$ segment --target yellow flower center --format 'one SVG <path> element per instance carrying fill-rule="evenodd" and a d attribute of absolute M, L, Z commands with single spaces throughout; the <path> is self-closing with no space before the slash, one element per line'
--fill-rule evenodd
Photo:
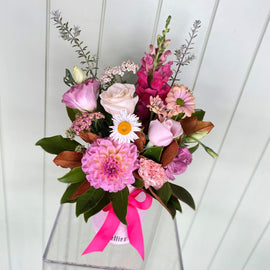
<path fill-rule="evenodd" d="M 123 135 L 125 135 L 129 134 L 132 129 L 132 127 L 130 123 L 125 121 L 121 122 L 118 126 L 118 132 Z"/>

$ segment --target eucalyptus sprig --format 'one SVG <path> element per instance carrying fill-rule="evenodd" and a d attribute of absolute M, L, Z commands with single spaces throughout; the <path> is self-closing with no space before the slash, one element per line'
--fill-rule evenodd
<path fill-rule="evenodd" d="M 77 48 L 76 50 L 75 50 L 78 55 L 79 58 L 84 58 L 84 60 L 81 60 L 81 64 L 87 66 L 83 69 L 88 77 L 89 73 L 90 73 L 93 78 L 96 78 L 97 74 L 97 60 L 96 56 L 91 56 L 90 51 L 87 50 L 87 46 L 83 46 L 83 41 L 80 41 L 78 37 L 80 35 L 81 31 L 79 27 L 80 26 L 75 26 L 72 28 L 69 27 L 69 23 L 67 22 L 63 22 L 63 19 L 59 10 L 56 10 L 51 12 L 51 17 L 60 33 L 61 37 L 65 40 L 69 41 L 72 45 L 72 47 Z"/>
<path fill-rule="evenodd" d="M 172 82 L 171 87 L 174 84 L 177 78 L 177 76 L 180 72 L 180 70 L 181 66 L 188 65 L 194 58 L 195 60 L 195 55 L 190 53 L 193 48 L 192 46 L 194 45 L 193 41 L 197 36 L 198 30 L 201 26 L 201 21 L 199 20 L 195 20 L 194 24 L 193 22 L 193 28 L 192 26 L 191 31 L 189 34 L 189 40 L 186 39 L 186 44 L 181 45 L 180 49 L 175 50 L 175 53 L 174 53 L 177 59 L 176 64 L 178 67 L 172 80 Z"/>

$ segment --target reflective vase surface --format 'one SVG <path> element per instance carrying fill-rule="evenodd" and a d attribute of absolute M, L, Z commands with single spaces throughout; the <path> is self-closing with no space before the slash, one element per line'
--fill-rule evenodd
<path fill-rule="evenodd" d="M 60 206 L 43 258 L 43 270 L 72 270 L 95 269 L 114 269 L 118 270 L 122 269 L 129 270 L 183 270 L 181 253 L 176 223 L 172 219 L 169 214 L 157 201 L 153 200 L 152 206 L 147 210 L 142 224 L 144 241 L 145 255 L 144 262 L 136 250 L 129 244 L 117 245 L 109 243 L 106 247 L 103 252 L 96 252 L 84 255 L 81 255 L 96 234 L 93 228 L 91 217 L 86 224 L 82 215 L 77 219 L 75 215 L 75 204 L 65 204 Z"/>

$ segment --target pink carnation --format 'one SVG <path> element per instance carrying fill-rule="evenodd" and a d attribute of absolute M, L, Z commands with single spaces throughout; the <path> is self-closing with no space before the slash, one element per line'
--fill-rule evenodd
<path fill-rule="evenodd" d="M 180 147 L 177 155 L 171 163 L 165 168 L 167 177 L 172 180 L 176 180 L 175 179 L 174 175 L 179 175 L 185 172 L 187 168 L 187 167 L 192 161 L 192 155 L 186 147 L 182 148 Z"/>
<path fill-rule="evenodd" d="M 116 192 L 121 190 L 125 188 L 126 186 L 135 182 L 135 179 L 132 172 L 139 167 L 137 158 L 138 158 L 137 148 L 134 144 L 126 143 L 119 144 L 116 142 L 108 138 L 102 139 L 97 139 L 87 150 L 82 159 L 82 169 L 85 173 L 87 179 L 91 185 L 95 188 L 101 188 L 106 191 L 112 192 Z"/>
<path fill-rule="evenodd" d="M 144 181 L 144 185 L 146 189 L 150 186 L 154 187 L 156 190 L 161 188 L 166 181 L 167 183 L 167 177 L 165 171 L 161 165 L 149 159 L 144 158 L 140 158 L 140 167 L 138 171 L 139 175 L 141 176 Z"/>

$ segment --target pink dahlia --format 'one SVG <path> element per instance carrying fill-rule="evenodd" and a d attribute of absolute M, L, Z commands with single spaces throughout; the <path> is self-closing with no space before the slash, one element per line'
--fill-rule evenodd
<path fill-rule="evenodd" d="M 87 150 L 82 159 L 82 169 L 85 173 L 87 179 L 91 185 L 95 188 L 101 188 L 106 191 L 112 192 L 116 192 L 124 189 L 127 185 L 135 182 L 135 179 L 132 173 L 134 170 L 138 168 L 138 159 L 137 148 L 134 144 L 124 143 L 120 144 L 108 138 L 101 139 L 97 139 Z"/>
<path fill-rule="evenodd" d="M 167 95 L 166 99 L 165 100 L 167 103 L 167 109 L 170 110 L 169 115 L 170 117 L 174 115 L 178 115 L 178 114 L 183 112 L 184 113 L 184 117 L 190 117 L 193 112 L 194 114 L 195 104 L 193 101 L 195 99 L 191 92 L 188 88 L 183 85 L 178 86 L 180 85 L 175 84 L 171 89 Z"/>
<path fill-rule="evenodd" d="M 140 158 L 140 167 L 138 171 L 139 175 L 141 176 L 144 181 L 144 185 L 146 189 L 150 186 L 154 187 L 156 190 L 162 187 L 165 182 L 167 182 L 167 177 L 165 171 L 161 165 L 149 159 L 144 158 Z"/>
<path fill-rule="evenodd" d="M 176 180 L 175 179 L 174 175 L 179 175 L 183 173 L 184 173 L 187 168 L 187 167 L 192 161 L 192 155 L 189 151 L 187 147 L 183 148 L 180 147 L 177 155 L 171 163 L 165 168 L 167 177 L 172 180 Z"/>

